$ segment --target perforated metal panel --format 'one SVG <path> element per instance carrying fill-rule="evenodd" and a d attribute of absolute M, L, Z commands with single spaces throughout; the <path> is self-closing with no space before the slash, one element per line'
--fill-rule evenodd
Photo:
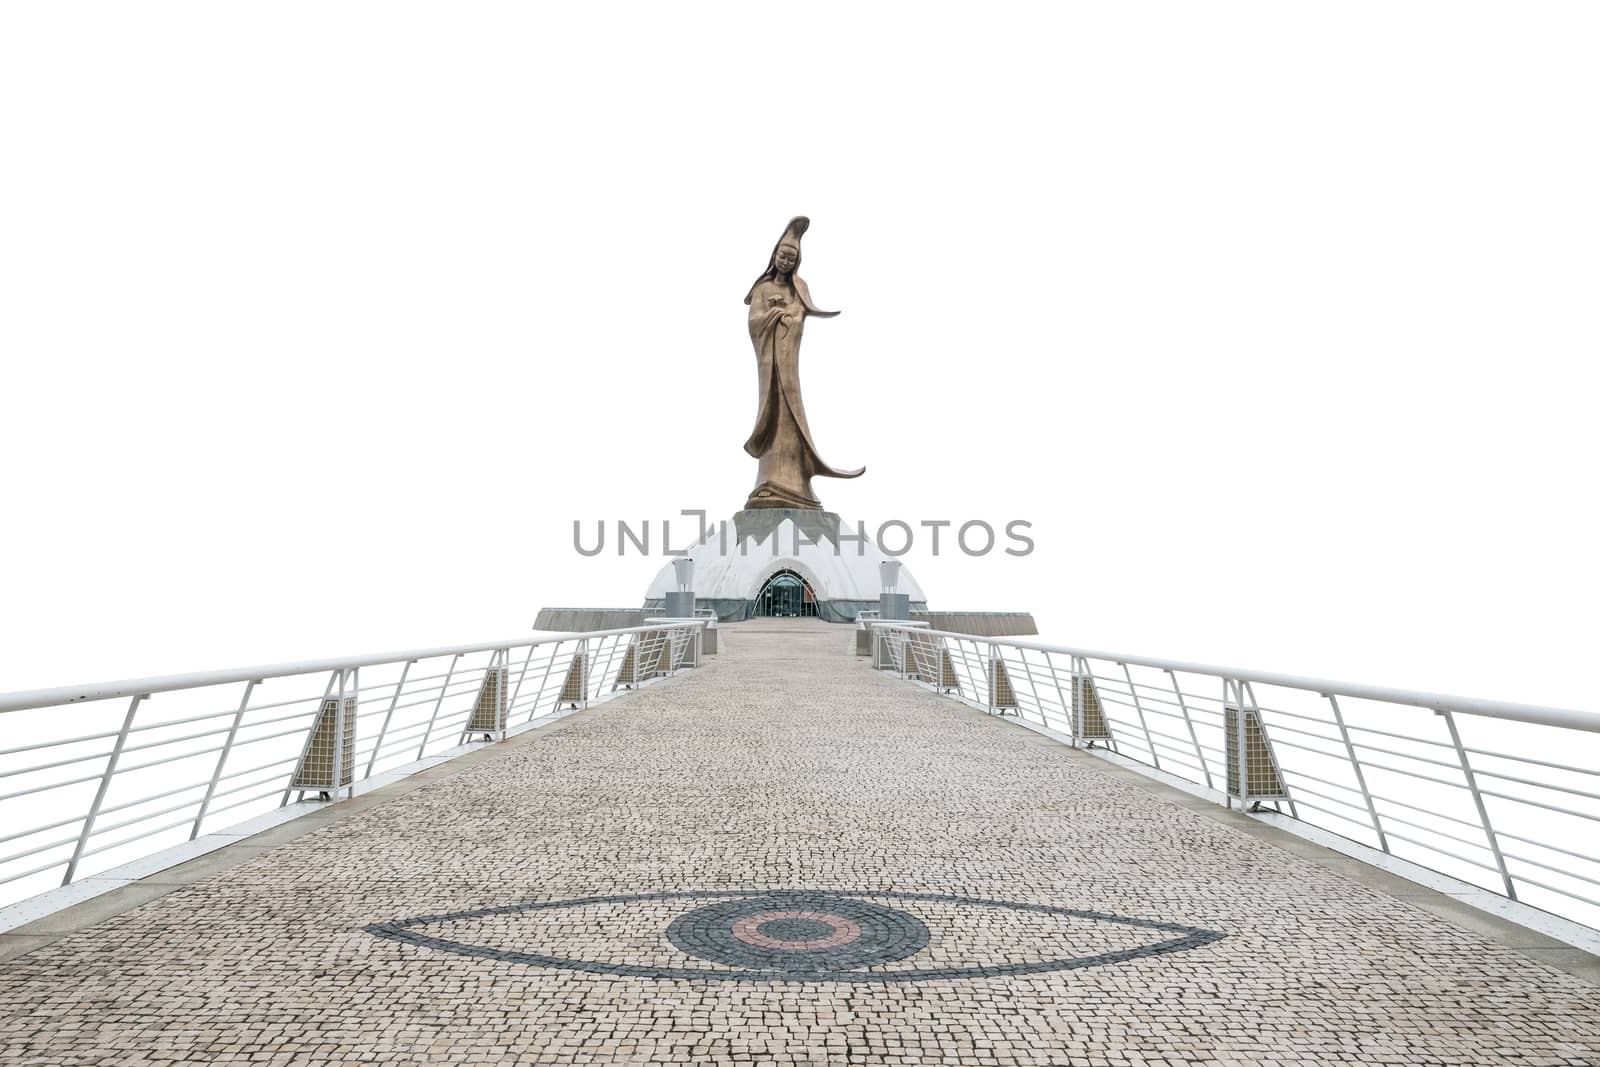
<path fill-rule="evenodd" d="M 339 732 L 338 698 L 326 698 L 320 704 L 316 724 L 303 756 L 289 787 L 293 789 L 328 791 L 350 785 L 354 779 L 354 763 L 356 708 L 356 696 L 349 695 L 344 698 L 343 735 L 342 745 L 336 746 L 336 737 Z M 340 747 L 340 772 L 338 782 L 334 781 L 335 747 Z"/>
<path fill-rule="evenodd" d="M 640 675 L 636 668 L 638 657 L 636 652 L 638 639 L 636 635 L 630 641 L 612 687 L 613 691 L 636 684 Z"/>
<path fill-rule="evenodd" d="M 585 653 L 580 651 L 574 654 L 564 680 L 558 703 L 562 704 L 577 705 L 586 702 L 587 680 L 586 658 Z"/>
<path fill-rule="evenodd" d="M 506 704 L 508 672 L 504 666 L 488 670 L 483 680 L 477 699 L 465 730 L 467 734 L 482 733 L 500 733 L 505 729 L 507 712 Z"/>
<path fill-rule="evenodd" d="M 1247 761 L 1245 780 L 1247 795 L 1241 792 L 1240 773 L 1240 751 L 1238 730 L 1239 710 L 1238 706 L 1228 705 L 1225 709 L 1225 730 L 1227 757 L 1227 789 L 1229 794 L 1244 801 L 1273 800 L 1288 800 L 1274 757 L 1264 733 L 1258 711 L 1254 708 L 1247 709 L 1245 716 L 1245 737 L 1244 754 Z"/>
<path fill-rule="evenodd" d="M 954 692 L 959 694 L 961 690 L 959 679 L 954 666 L 953 660 L 948 648 L 941 648 L 940 689 L 946 692 Z"/>
<path fill-rule="evenodd" d="M 1018 704 L 1004 661 L 996 659 L 991 661 L 989 675 L 989 706 L 996 709 L 1009 708 L 1017 708 Z"/>
<path fill-rule="evenodd" d="M 1104 713 L 1092 678 L 1081 677 L 1076 680 L 1072 695 L 1072 713 L 1076 736 L 1082 739 L 1112 741 L 1113 737 Z"/>

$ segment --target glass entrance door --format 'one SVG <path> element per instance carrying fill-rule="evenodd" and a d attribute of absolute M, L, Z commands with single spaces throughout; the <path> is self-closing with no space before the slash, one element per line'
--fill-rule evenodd
<path fill-rule="evenodd" d="M 792 571 L 784 570 L 774 574 L 764 587 L 756 602 L 756 615 L 770 617 L 795 617 L 814 616 L 818 614 L 816 601 L 812 591 L 805 581 Z"/>

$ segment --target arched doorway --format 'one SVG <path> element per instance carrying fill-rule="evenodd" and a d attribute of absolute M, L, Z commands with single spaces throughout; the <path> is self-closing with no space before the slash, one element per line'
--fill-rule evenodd
<path fill-rule="evenodd" d="M 817 616 L 819 612 L 814 592 L 806 581 L 793 570 L 783 569 L 773 574 L 756 598 L 754 615 L 762 617 L 800 617 Z"/>

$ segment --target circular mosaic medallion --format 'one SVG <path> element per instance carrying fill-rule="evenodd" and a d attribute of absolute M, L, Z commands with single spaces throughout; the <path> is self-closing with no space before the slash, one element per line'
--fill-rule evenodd
<path fill-rule="evenodd" d="M 666 936 L 679 950 L 702 959 L 734 967 L 789 974 L 859 969 L 893 962 L 915 954 L 928 944 L 929 932 L 922 922 L 905 912 L 856 899 L 825 893 L 776 893 L 742 897 L 701 907 L 682 914 L 669 925 Z"/>

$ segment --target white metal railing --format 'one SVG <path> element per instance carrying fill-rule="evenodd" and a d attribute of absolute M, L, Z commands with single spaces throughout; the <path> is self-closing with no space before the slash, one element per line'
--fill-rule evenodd
<path fill-rule="evenodd" d="M 1269 798 L 1287 805 L 1289 815 L 1380 850 L 1600 928 L 1600 714 L 1319 679 L 925 629 L 887 621 L 871 621 L 884 652 L 873 660 L 927 687 L 993 711 L 1014 712 L 1090 747 L 1101 743 L 1117 753 L 1254 807 Z"/>
<path fill-rule="evenodd" d="M 119 681 L 0 695 L 0 904 L 14 901 L 287 804 L 291 794 L 352 792 L 355 783 L 456 747 L 472 736 L 489 738 L 565 706 L 581 707 L 697 663 L 704 618 L 583 633 L 558 633 L 498 642 Z M 313 734 L 330 751 L 318 753 L 330 776 L 325 790 L 295 777 L 312 757 Z"/>

